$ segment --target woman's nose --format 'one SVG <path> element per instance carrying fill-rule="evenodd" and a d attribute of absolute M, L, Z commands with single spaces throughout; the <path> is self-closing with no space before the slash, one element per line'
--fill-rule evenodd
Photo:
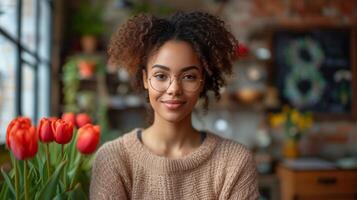
<path fill-rule="evenodd" d="M 166 92 L 169 94 L 174 95 L 181 94 L 182 92 L 182 87 L 180 81 L 175 77 L 174 77 L 169 86 Z"/>

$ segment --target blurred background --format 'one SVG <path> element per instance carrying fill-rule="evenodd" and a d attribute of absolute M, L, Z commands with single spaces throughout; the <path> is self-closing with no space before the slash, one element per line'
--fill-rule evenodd
<path fill-rule="evenodd" d="M 131 80 L 126 71 L 118 70 L 107 62 L 106 49 L 112 33 L 129 17 L 138 13 L 147 12 L 164 17 L 177 11 L 202 10 L 220 16 L 240 42 L 234 62 L 234 74 L 228 78 L 228 86 L 221 89 L 222 99 L 216 103 L 212 98 L 208 112 L 204 113 L 198 106 L 194 113 L 193 121 L 195 128 L 213 131 L 220 135 L 243 143 L 254 152 L 260 177 L 261 199 L 357 199 L 357 10 L 357 0 L 351 0 L 137 0 L 0 0 L 0 143 L 3 152 L 7 123 L 16 116 L 22 115 L 30 117 L 36 123 L 43 116 L 61 116 L 63 112 L 88 113 L 102 129 L 102 143 L 120 136 L 134 128 L 147 126 L 146 102 L 143 95 L 133 90 Z M 4 163 L 6 158 L 1 157 L 0 163 Z"/>

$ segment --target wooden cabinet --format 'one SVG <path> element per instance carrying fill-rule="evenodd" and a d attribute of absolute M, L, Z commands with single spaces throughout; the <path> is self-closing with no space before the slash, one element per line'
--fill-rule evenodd
<path fill-rule="evenodd" d="M 348 200 L 357 199 L 357 170 L 311 170 L 307 171 L 303 170 L 293 170 L 286 167 L 280 164 L 277 171 L 280 182 L 281 198 L 283 200 L 301 199 L 306 200 L 317 200 L 321 199 L 326 200 Z"/>

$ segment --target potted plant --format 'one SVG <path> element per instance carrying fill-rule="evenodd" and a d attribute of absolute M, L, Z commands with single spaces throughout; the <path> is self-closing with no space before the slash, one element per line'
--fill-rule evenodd
<path fill-rule="evenodd" d="M 74 15 L 73 26 L 74 30 L 81 36 L 81 44 L 84 52 L 90 53 L 94 52 L 97 46 L 97 40 L 100 35 L 105 31 L 105 26 L 104 22 L 102 18 L 104 7 L 101 3 L 93 4 L 91 1 L 83 0 L 79 4 L 79 6 Z"/>
<path fill-rule="evenodd" d="M 282 128 L 284 135 L 284 143 L 282 149 L 284 158 L 295 158 L 299 156 L 299 142 L 303 134 L 312 126 L 313 122 L 312 113 L 310 112 L 302 112 L 296 109 L 297 108 L 292 108 L 288 106 L 284 106 L 281 113 L 270 114 L 269 119 L 270 125 L 274 128 Z"/>

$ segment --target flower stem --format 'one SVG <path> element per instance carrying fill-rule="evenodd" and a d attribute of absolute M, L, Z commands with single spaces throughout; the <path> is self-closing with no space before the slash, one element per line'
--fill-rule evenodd
<path fill-rule="evenodd" d="M 25 195 L 25 200 L 28 200 L 29 198 L 29 196 L 28 191 L 29 193 L 28 184 L 28 171 L 27 166 L 27 162 L 25 159 L 24 164 L 24 183 L 25 187 L 24 185 Z"/>
<path fill-rule="evenodd" d="M 64 166 L 62 177 L 62 179 L 65 189 L 67 184 L 66 170 L 66 166 Z M 61 148 L 62 152 L 62 160 L 64 161 L 65 160 L 64 149 L 64 144 L 60 146 L 63 148 Z"/>
<path fill-rule="evenodd" d="M 15 198 L 18 200 L 19 198 L 19 181 L 18 166 L 18 161 L 14 159 L 14 163 L 15 177 Z"/>
<path fill-rule="evenodd" d="M 62 159 L 64 159 L 64 144 L 62 144 L 61 147 L 61 151 Z"/>
<path fill-rule="evenodd" d="M 70 190 L 73 189 L 74 185 L 76 182 L 77 177 L 78 175 L 79 169 L 80 169 L 83 162 L 82 156 L 83 155 L 79 154 L 79 162 L 77 166 L 76 164 L 76 166 L 73 178 L 72 179 L 70 184 L 70 188 L 69 188 Z"/>
<path fill-rule="evenodd" d="M 50 168 L 50 161 L 49 148 L 49 144 L 47 143 L 45 144 L 46 158 L 47 156 L 46 163 L 47 167 L 48 179 L 51 175 Z"/>

